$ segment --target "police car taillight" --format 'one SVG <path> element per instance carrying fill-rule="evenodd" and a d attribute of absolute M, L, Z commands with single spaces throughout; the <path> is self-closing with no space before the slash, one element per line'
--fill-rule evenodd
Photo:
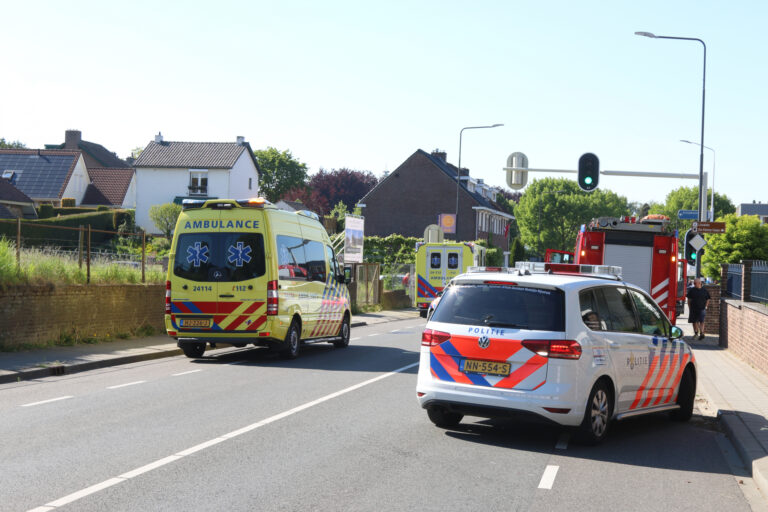
<path fill-rule="evenodd" d="M 266 314 L 269 316 L 273 316 L 278 314 L 279 297 L 278 294 L 278 281 L 274 280 L 267 283 L 267 310 Z"/>
<path fill-rule="evenodd" d="M 522 345 L 529 350 L 543 357 L 561 359 L 580 359 L 582 352 L 581 346 L 576 340 L 540 340 L 523 340 Z"/>
<path fill-rule="evenodd" d="M 165 313 L 167 314 L 171 314 L 171 283 L 170 281 L 166 281 L 166 285 L 165 306 Z"/>
<path fill-rule="evenodd" d="M 436 346 L 450 339 L 451 335 L 447 333 L 430 329 L 425 329 L 422 335 L 421 346 Z"/>

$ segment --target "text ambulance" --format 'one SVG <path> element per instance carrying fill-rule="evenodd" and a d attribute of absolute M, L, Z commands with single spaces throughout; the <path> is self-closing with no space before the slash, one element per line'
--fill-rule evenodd
<path fill-rule="evenodd" d="M 347 347 L 350 335 L 350 303 L 343 270 L 339 265 L 328 236 L 315 214 L 307 211 L 287 212 L 260 198 L 249 200 L 186 200 L 177 222 L 172 243 L 166 285 L 165 316 L 166 330 L 188 357 L 202 357 L 208 342 L 213 346 L 221 342 L 241 347 L 249 343 L 259 346 L 270 346 L 287 358 L 296 358 L 302 342 L 332 342 L 337 348 Z"/>
<path fill-rule="evenodd" d="M 416 267 L 417 283 L 416 304 L 422 317 L 426 317 L 430 303 L 434 300 L 452 278 L 463 273 L 471 266 L 481 266 L 485 264 L 485 248 L 469 242 L 454 242 L 428 243 L 418 242 L 416 246 Z"/>

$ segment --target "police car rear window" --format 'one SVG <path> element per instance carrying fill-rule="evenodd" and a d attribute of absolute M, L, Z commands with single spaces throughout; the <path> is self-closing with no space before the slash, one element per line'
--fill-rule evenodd
<path fill-rule="evenodd" d="M 554 290 L 531 287 L 487 284 L 454 284 L 445 290 L 431 321 L 470 325 L 513 328 L 528 330 L 565 332 L 564 294 L 562 290 Z"/>
<path fill-rule="evenodd" d="M 193 233 L 179 235 L 173 266 L 174 275 L 182 278 L 200 282 L 232 282 L 243 281 L 259 277 L 265 274 L 264 244 L 262 234 L 258 233 L 211 232 L 213 233 Z"/>

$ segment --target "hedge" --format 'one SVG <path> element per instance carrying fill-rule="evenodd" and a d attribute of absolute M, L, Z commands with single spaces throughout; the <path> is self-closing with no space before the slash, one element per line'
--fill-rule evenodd
<path fill-rule="evenodd" d="M 131 216 L 132 210 L 100 211 L 98 212 L 86 213 L 34 220 L 22 220 L 21 226 L 22 246 L 63 246 L 76 245 L 79 237 L 79 231 L 66 229 L 61 229 L 57 227 L 76 227 L 90 225 L 92 230 L 116 231 L 115 221 L 121 222 Z M 0 235 L 15 241 L 17 227 L 15 222 L 0 222 Z M 91 233 L 91 244 L 99 245 L 111 240 L 115 235 L 108 233 Z M 41 224 L 55 227 L 40 226 Z"/>

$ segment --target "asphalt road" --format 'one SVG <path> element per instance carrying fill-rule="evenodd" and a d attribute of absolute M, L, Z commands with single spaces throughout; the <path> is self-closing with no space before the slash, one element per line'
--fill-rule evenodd
<path fill-rule="evenodd" d="M 750 510 L 749 480 L 724 435 L 717 430 L 716 420 L 697 416 L 687 424 L 674 423 L 662 415 L 615 423 L 608 441 L 596 448 L 571 444 L 567 429 L 468 418 L 455 430 L 434 428 L 416 402 L 415 389 L 419 342 L 424 320 L 416 319 L 353 329 L 351 346 L 341 350 L 326 344 L 307 346 L 296 361 L 283 361 L 264 349 L 226 349 L 199 360 L 176 357 L 64 376 L 0 386 L 0 510 L 430 510 L 639 510 Z"/>

